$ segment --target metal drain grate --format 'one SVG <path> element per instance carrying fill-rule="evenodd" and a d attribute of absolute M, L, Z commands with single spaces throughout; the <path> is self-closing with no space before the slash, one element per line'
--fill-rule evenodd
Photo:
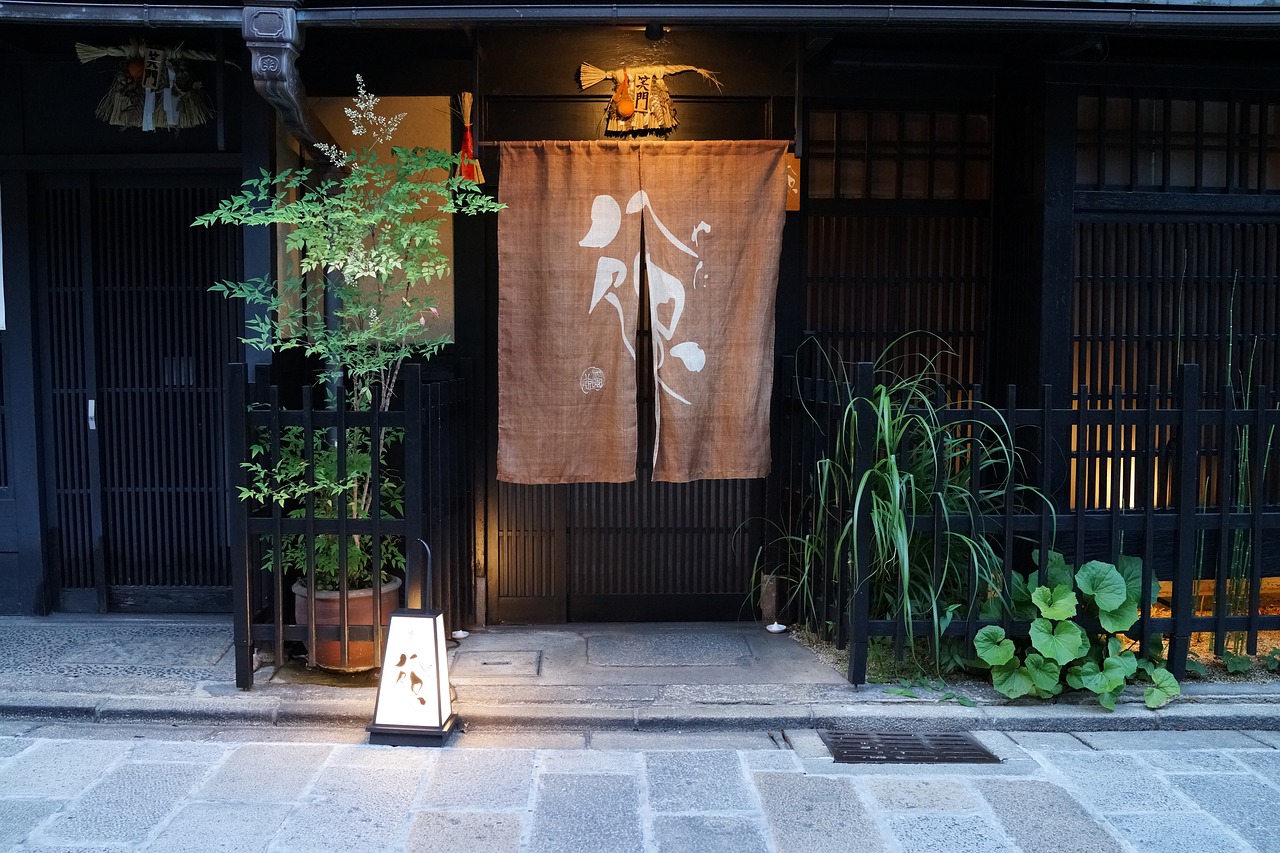
<path fill-rule="evenodd" d="M 1000 759 L 985 748 L 967 733 L 932 733 L 924 734 L 885 732 L 854 732 L 835 730 L 819 730 L 818 733 L 833 755 L 836 763 L 851 764 L 857 763 L 880 764 L 1000 763 Z"/>

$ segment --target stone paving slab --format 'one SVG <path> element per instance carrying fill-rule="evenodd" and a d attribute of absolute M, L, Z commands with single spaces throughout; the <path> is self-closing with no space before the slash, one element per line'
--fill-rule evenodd
<path fill-rule="evenodd" d="M 751 623 L 676 624 L 648 626 L 589 625 L 548 628 L 501 628 L 476 631 L 453 651 L 455 660 L 537 654 L 538 666 L 507 677 L 454 673 L 459 715 L 472 730 L 619 731 L 708 731 L 834 727 L 888 731 L 992 730 L 1048 733 L 1228 729 L 1266 733 L 1280 731 L 1280 688 L 1255 685 L 1187 685 L 1183 699 L 1155 713 L 1146 710 L 1132 690 L 1113 714 L 1077 698 L 1048 704 L 1007 702 L 985 688 L 970 690 L 979 707 L 894 695 L 880 685 L 853 687 L 787 635 L 770 635 Z M 60 614 L 49 618 L 0 617 L 0 670 L 0 725 L 11 719 L 220 727 L 362 727 L 371 719 L 377 690 L 370 676 L 330 678 L 290 665 L 259 670 L 252 691 L 235 687 L 227 617 L 101 617 Z"/>
<path fill-rule="evenodd" d="M 0 841 L 22 851 L 71 849 L 290 851 L 601 851 L 975 851 L 1127 853 L 1280 851 L 1280 789 L 1271 776 L 1280 749 L 1235 732 L 1125 733 L 1125 737 L 1067 734 L 980 732 L 976 736 L 1003 759 L 1001 765 L 835 766 L 812 730 L 776 732 L 484 732 L 459 734 L 445 749 L 393 748 L 346 741 L 342 729 L 320 740 L 267 742 L 254 739 L 263 729 L 239 728 L 239 739 L 201 728 L 58 723 L 0 735 Z M 1203 759 L 1199 773 L 1150 759 L 1184 754 Z"/>

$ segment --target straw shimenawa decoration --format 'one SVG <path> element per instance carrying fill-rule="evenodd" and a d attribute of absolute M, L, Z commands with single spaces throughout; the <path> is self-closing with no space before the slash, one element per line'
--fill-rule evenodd
<path fill-rule="evenodd" d="M 713 72 L 692 65 L 673 65 L 626 67 L 606 71 L 584 62 L 579 69 L 580 88 L 584 90 L 607 79 L 613 80 L 615 86 L 613 95 L 606 108 L 606 134 L 642 133 L 649 131 L 660 133 L 670 132 L 678 123 L 675 110 L 664 77 L 691 71 L 695 72 L 721 90 L 722 86 Z"/>
<path fill-rule="evenodd" d="M 212 116 L 212 108 L 200 82 L 194 79 L 188 65 L 189 60 L 214 61 L 217 54 L 178 46 L 155 48 L 133 38 L 126 46 L 100 47 L 77 43 L 75 49 L 82 64 L 106 58 L 119 59 L 119 65 L 111 86 L 96 109 L 96 116 L 109 124 L 123 128 L 133 127 L 145 130 L 189 128 L 204 124 Z"/>
<path fill-rule="evenodd" d="M 459 110 L 464 129 L 457 172 L 459 176 L 473 181 L 477 184 L 483 184 L 485 179 L 479 162 L 475 155 L 471 120 L 473 101 L 473 94 L 469 92 L 462 92 L 459 96 Z"/>

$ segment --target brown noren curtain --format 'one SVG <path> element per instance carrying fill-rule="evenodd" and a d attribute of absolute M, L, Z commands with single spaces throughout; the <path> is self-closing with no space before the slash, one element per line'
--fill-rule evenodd
<path fill-rule="evenodd" d="M 621 482 L 636 478 L 636 333 L 638 311 L 648 311 L 652 338 L 657 423 L 653 480 L 765 477 L 769 466 L 769 401 L 772 382 L 774 307 L 785 200 L 781 142 L 559 142 L 503 143 L 500 199 L 509 206 L 499 214 L 499 479 L 524 483 Z"/>

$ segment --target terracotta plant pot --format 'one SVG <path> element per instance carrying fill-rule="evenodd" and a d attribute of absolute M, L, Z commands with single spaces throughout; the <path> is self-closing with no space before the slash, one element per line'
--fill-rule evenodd
<path fill-rule="evenodd" d="M 337 640 L 317 640 L 315 652 L 316 665 L 326 669 L 347 672 L 371 670 L 382 663 L 375 658 L 374 642 L 369 641 L 351 641 L 348 645 L 348 662 L 346 666 L 341 665 L 341 643 Z M 349 626 L 369 626 L 373 624 L 373 591 L 369 589 L 356 589 L 347 592 L 347 620 Z M 315 603 L 316 625 L 340 625 L 339 591 L 317 591 Z M 390 615 L 399 605 L 399 589 L 402 583 L 399 578 L 392 578 L 381 586 L 381 621 L 384 626 L 389 624 Z M 292 586 L 295 597 L 295 621 L 299 626 L 308 624 L 308 596 L 306 586 L 300 581 Z"/>

